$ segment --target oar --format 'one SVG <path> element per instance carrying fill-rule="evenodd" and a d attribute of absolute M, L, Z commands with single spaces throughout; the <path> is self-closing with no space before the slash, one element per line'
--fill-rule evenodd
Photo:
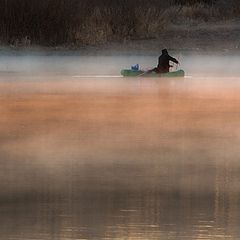
<path fill-rule="evenodd" d="M 180 53 L 179 53 L 177 58 L 178 64 L 176 66 L 176 70 L 178 70 L 178 68 L 180 65 Z"/>
<path fill-rule="evenodd" d="M 142 73 L 136 76 L 139 77 L 145 75 L 148 71 L 146 71 Z"/>

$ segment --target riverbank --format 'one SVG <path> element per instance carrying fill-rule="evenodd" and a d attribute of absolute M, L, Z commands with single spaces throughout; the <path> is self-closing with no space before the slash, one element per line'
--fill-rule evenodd
<path fill-rule="evenodd" d="M 189 23 L 180 25 L 172 25 L 156 38 L 138 38 L 126 39 L 121 42 L 113 42 L 102 44 L 76 46 L 78 45 L 60 45 L 55 47 L 51 47 L 36 45 L 25 46 L 21 45 L 17 46 L 11 45 L 2 45 L 0 48 L 0 55 L 25 55 L 25 54 L 49 55 L 96 55 L 154 55 L 159 52 L 163 48 L 167 48 L 174 51 L 195 52 L 202 52 L 202 51 L 218 53 L 240 53 L 240 21 L 234 20 L 236 21 L 226 21 L 211 23 L 204 22 L 200 24 Z"/>

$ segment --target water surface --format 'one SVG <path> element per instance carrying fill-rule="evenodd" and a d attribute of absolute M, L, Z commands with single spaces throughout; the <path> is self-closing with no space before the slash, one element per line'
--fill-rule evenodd
<path fill-rule="evenodd" d="M 98 239 L 129 239 L 133 240 L 158 239 L 240 239 L 240 184 L 239 146 L 240 142 L 240 75 L 237 70 L 230 75 L 223 68 L 230 57 L 196 56 L 191 59 L 187 58 L 182 67 L 187 70 L 188 77 L 184 79 L 151 79 L 97 78 L 93 77 L 77 78 L 71 76 L 87 74 L 90 66 L 99 66 L 93 74 L 118 75 L 118 69 L 140 61 L 147 66 L 155 63 L 152 58 L 126 57 L 88 57 L 90 64 L 86 63 L 86 59 L 75 57 L 55 58 L 55 62 L 50 61 L 48 57 L 35 58 L 23 57 L 18 58 L 10 57 L 1 59 L 2 71 L 0 75 L 0 186 L 0 239 L 24 240 L 37 239 Z M 199 70 L 199 64 L 204 60 L 206 68 L 205 72 Z M 110 69 L 107 73 L 103 69 L 108 64 Z M 231 58 L 235 67 L 239 64 Z M 210 66 L 205 62 L 210 58 Z"/>

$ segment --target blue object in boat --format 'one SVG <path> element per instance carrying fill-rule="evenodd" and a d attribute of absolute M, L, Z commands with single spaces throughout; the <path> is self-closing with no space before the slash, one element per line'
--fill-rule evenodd
<path fill-rule="evenodd" d="M 135 64 L 137 65 L 131 66 L 131 70 L 136 71 L 140 70 L 139 69 L 139 64 Z"/>

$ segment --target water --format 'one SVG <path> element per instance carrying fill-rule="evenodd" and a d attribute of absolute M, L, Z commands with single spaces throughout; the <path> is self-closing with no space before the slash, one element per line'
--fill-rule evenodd
<path fill-rule="evenodd" d="M 240 94 L 239 68 L 229 76 L 223 67 L 230 57 L 198 56 L 187 58 L 182 67 L 187 70 L 188 77 L 184 79 L 167 79 L 75 78 L 71 76 L 85 74 L 90 67 L 86 59 L 78 57 L 43 57 L 10 57 L 1 59 L 2 71 L 0 75 L 0 187 L 0 239 L 20 240 L 37 239 L 69 239 L 106 240 L 129 239 L 133 240 L 158 239 L 240 239 L 240 184 L 239 144 L 240 140 Z M 148 57 L 145 61 L 134 56 L 129 59 L 124 57 L 88 57 L 91 66 L 100 66 L 93 74 L 106 74 L 103 69 L 108 63 L 110 70 L 106 73 L 117 75 L 117 69 L 131 62 L 143 61 L 142 64 L 151 65 L 152 58 Z M 214 59 L 213 64 L 205 63 L 206 71 L 201 72 L 197 63 L 204 62 L 209 58 Z M 233 66 L 237 67 L 237 62 L 232 58 Z"/>

